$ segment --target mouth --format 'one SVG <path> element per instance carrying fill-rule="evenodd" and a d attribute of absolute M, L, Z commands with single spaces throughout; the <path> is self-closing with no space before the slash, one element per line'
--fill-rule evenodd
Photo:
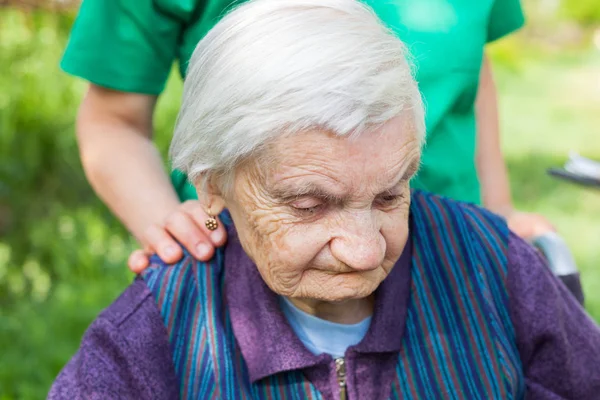
<path fill-rule="evenodd" d="M 334 266 L 314 266 L 310 269 L 318 271 L 328 275 L 335 275 L 358 274 L 367 273 L 382 268 L 381 264 L 371 268 L 358 269 L 350 267 L 345 264 L 341 264 Z"/>
<path fill-rule="evenodd" d="M 346 281 L 349 277 L 350 279 L 371 277 L 376 274 L 383 269 L 379 265 L 378 267 L 366 270 L 358 270 L 350 268 L 346 268 L 342 269 L 334 270 L 331 268 L 325 269 L 321 269 L 313 268 L 305 271 L 305 273 L 312 274 L 316 273 L 322 277 L 331 279 L 333 278 L 340 279 Z"/>

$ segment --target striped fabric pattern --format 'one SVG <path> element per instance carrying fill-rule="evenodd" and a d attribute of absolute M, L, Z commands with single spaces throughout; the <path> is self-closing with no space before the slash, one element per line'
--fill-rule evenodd
<path fill-rule="evenodd" d="M 411 224 L 413 248 L 411 295 L 403 344 L 396 369 L 397 376 L 391 388 L 390 399 L 522 399 L 524 395 L 524 380 L 515 341 L 515 333 L 508 314 L 508 299 L 505 285 L 507 270 L 506 254 L 508 233 L 505 225 L 498 218 L 475 207 L 466 207 L 450 201 L 415 192 L 411 209 Z M 181 381 L 181 399 L 323 399 L 320 394 L 301 372 L 295 371 L 278 374 L 252 384 L 242 356 L 236 344 L 228 312 L 223 301 L 224 286 L 223 251 L 219 249 L 215 258 L 209 263 L 198 262 L 188 255 L 176 266 L 167 268 L 157 259 L 144 275 L 145 282 L 154 294 L 169 334 L 175 370 Z"/>
<path fill-rule="evenodd" d="M 397 367 L 397 378 L 392 387 L 391 399 L 522 399 L 524 395 L 524 380 L 513 326 L 508 313 L 508 297 L 506 288 L 508 229 L 499 218 L 476 207 L 462 205 L 433 196 L 415 193 L 411 210 L 413 249 L 411 293 L 403 344 Z"/>
<path fill-rule="evenodd" d="M 221 295 L 224 291 L 223 250 L 219 249 L 213 259 L 208 263 L 198 261 L 186 253 L 185 258 L 175 266 L 167 267 L 157 258 L 152 258 L 152 264 L 145 272 L 143 276 L 148 286 L 154 294 L 168 333 L 173 355 L 173 360 L 176 373 L 181 383 L 181 399 L 226 399 L 321 400 L 322 396 L 304 376 L 301 372 L 297 371 L 270 377 L 254 384 L 250 383 L 248 372 L 239 349 L 236 345 L 229 315 Z M 226 214 L 221 214 L 220 219 L 226 224 L 231 223 Z"/>
<path fill-rule="evenodd" d="M 169 335 L 176 374 L 181 379 L 181 399 L 290 399 L 297 400 L 322 398 L 313 386 L 306 380 L 301 372 L 282 374 L 265 379 L 255 384 L 251 384 L 241 353 L 235 344 L 235 340 L 229 317 L 220 296 L 212 296 L 214 292 L 221 293 L 223 283 L 218 268 L 223 253 L 219 253 L 215 262 L 207 263 L 199 262 L 188 255 L 177 267 L 163 268 L 152 268 L 145 276 L 147 285 L 153 290 Z"/>

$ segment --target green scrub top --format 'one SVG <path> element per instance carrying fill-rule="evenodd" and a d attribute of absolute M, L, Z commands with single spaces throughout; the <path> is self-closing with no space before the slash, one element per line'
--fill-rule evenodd
<path fill-rule="evenodd" d="M 421 169 L 412 186 L 459 200 L 480 203 L 480 189 L 475 167 L 476 126 L 474 105 L 478 86 L 478 80 L 485 44 L 508 34 L 521 27 L 525 20 L 518 0 L 362 0 L 372 7 L 382 20 L 406 43 L 416 67 L 416 75 L 426 108 L 427 143 L 423 152 Z M 84 0 L 74 25 L 61 65 L 65 71 L 101 86 L 121 91 L 157 95 L 163 90 L 174 61 L 178 61 L 181 75 L 185 76 L 186 66 L 197 43 L 215 24 L 231 4 L 232 0 Z M 176 171 L 172 175 L 174 185 L 182 200 L 196 198 L 195 189 L 187 183 L 184 175 Z"/>

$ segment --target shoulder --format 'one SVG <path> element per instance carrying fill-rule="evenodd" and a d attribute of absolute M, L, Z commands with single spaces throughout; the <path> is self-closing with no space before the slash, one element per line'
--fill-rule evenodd
<path fill-rule="evenodd" d="M 514 321 L 519 324 L 519 316 L 523 314 L 535 315 L 535 311 L 538 301 L 535 297 L 540 294 L 540 290 L 550 296 L 554 297 L 557 283 L 541 256 L 534 248 L 516 235 L 511 233 L 509 238 L 508 251 L 508 261 L 507 288 Z"/>
<path fill-rule="evenodd" d="M 140 277 L 150 289 L 151 293 L 153 287 L 160 285 L 162 280 L 179 279 L 184 275 L 191 273 L 197 269 L 197 264 L 202 262 L 195 260 L 183 246 L 182 249 L 184 255 L 182 259 L 175 263 L 168 263 L 164 261 L 156 254 L 150 257 L 150 264 L 147 269 L 144 270 Z"/>
<path fill-rule="evenodd" d="M 411 228 L 416 244 L 420 243 L 428 252 L 437 254 L 441 259 L 453 260 L 458 259 L 464 261 L 460 263 L 447 263 L 454 268 L 466 268 L 473 271 L 484 272 L 489 284 L 502 288 L 506 286 L 508 254 L 509 229 L 504 219 L 478 206 L 453 200 L 439 196 L 422 192 L 413 192 L 411 208 Z"/>
<path fill-rule="evenodd" d="M 458 201 L 438 195 L 420 191 L 413 191 L 411 198 L 411 213 L 413 217 L 417 217 L 418 222 L 439 228 L 445 227 L 449 224 L 454 225 L 458 228 L 462 228 L 470 232 L 480 233 L 485 232 L 501 236 L 496 238 L 508 243 L 509 230 L 505 220 L 501 217 L 483 208 L 473 204 Z"/>
<path fill-rule="evenodd" d="M 184 249 L 184 257 L 178 262 L 174 264 L 167 264 L 157 256 L 153 256 L 150 261 L 150 265 L 141 276 L 149 291 L 152 299 L 165 324 L 172 314 L 180 311 L 178 305 L 183 303 L 196 302 L 198 298 L 204 298 L 209 294 L 217 297 L 221 290 L 221 284 L 224 267 L 224 248 L 219 248 L 212 259 L 207 262 L 199 261 L 193 257 Z"/>
<path fill-rule="evenodd" d="M 217 249 L 213 258 L 206 262 L 198 260 L 189 254 L 186 249 L 182 248 L 184 252 L 184 257 L 176 263 L 170 264 L 165 262 L 155 255 L 150 258 L 150 266 L 142 273 L 140 278 L 144 281 L 156 301 L 165 296 L 169 296 L 175 292 L 185 290 L 185 287 L 195 285 L 202 277 L 202 272 L 208 270 L 219 273 L 223 266 L 223 249 Z"/>
<path fill-rule="evenodd" d="M 157 95 L 161 93 L 170 73 L 173 61 L 180 58 L 181 35 L 202 18 L 202 10 L 209 1 L 195 0 L 153 0 L 149 1 L 111 0 L 87 0 L 82 2 L 61 62 L 61 68 L 66 72 L 100 86 L 124 92 Z"/>
<path fill-rule="evenodd" d="M 544 271 L 544 275 L 551 275 L 549 268 L 546 265 L 540 253 L 535 248 L 513 233 L 511 233 L 509 237 L 509 261 L 511 273 L 518 275 L 522 275 L 523 278 L 528 278 L 527 281 L 535 280 L 537 276 L 539 276 L 541 271 Z"/>
<path fill-rule="evenodd" d="M 98 318 L 110 323 L 117 329 L 127 323 L 129 319 L 135 318 L 140 314 L 150 311 L 153 307 L 151 293 L 146 284 L 140 278 L 136 278 L 132 284 L 108 307 L 99 314 Z"/>
<path fill-rule="evenodd" d="M 520 0 L 494 0 L 493 5 L 490 11 L 490 15 L 488 21 L 488 31 L 487 42 L 491 42 L 507 35 L 521 28 L 525 24 L 525 19 Z"/>
<path fill-rule="evenodd" d="M 541 254 L 531 245 L 516 235 L 511 233 L 509 238 L 508 286 L 511 301 L 516 314 L 530 313 L 535 314 L 543 302 L 541 298 L 553 303 L 565 301 L 574 308 L 579 308 L 578 304 L 559 279 L 554 276 Z"/>
<path fill-rule="evenodd" d="M 147 399 L 154 398 L 155 393 L 170 394 L 177 393 L 177 385 L 171 358 L 166 330 L 150 292 L 143 280 L 138 279 L 122 293 L 122 295 L 100 314 L 87 330 L 77 352 L 59 374 L 51 389 L 48 399 L 99 398 Z"/>
<path fill-rule="evenodd" d="M 528 388 L 532 397 L 539 398 L 562 398 L 597 399 L 600 392 L 600 376 L 597 372 L 597 367 L 600 363 L 600 329 L 563 284 L 553 275 L 541 256 L 533 247 L 512 233 L 509 242 L 509 266 L 508 287 L 510 306 L 510 316 L 515 329 L 516 342 L 523 365 Z"/>
<path fill-rule="evenodd" d="M 100 314 L 87 331 L 82 344 L 98 344 L 96 349 L 100 350 L 104 347 L 118 348 L 129 356 L 140 359 L 147 349 L 157 349 L 167 344 L 166 330 L 150 289 L 141 278 L 137 278 L 114 302 Z"/>

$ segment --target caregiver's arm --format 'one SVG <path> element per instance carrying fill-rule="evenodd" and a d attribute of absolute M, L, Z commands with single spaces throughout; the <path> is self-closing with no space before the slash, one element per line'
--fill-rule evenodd
<path fill-rule="evenodd" d="M 589 317 L 562 283 L 554 277 L 534 248 L 530 246 L 515 235 L 511 235 L 509 246 L 508 290 L 511 316 L 515 328 L 517 343 L 523 365 L 528 393 L 527 398 L 538 399 L 567 399 L 588 400 L 597 399 L 600 392 L 600 329 Z"/>
<path fill-rule="evenodd" d="M 529 239 L 547 232 L 554 230 L 551 224 L 542 216 L 536 214 L 519 212 L 513 209 L 507 170 L 501 148 L 497 93 L 490 62 L 488 57 L 484 55 L 481 71 L 479 87 L 476 104 L 477 134 L 476 167 L 481 186 L 483 205 L 490 210 L 506 218 L 511 229 L 522 237 Z"/>
<path fill-rule="evenodd" d="M 152 141 L 153 126 L 152 119 L 157 96 L 115 91 L 91 84 L 79 111 L 77 123 L 77 136 L 83 167 L 90 182 L 97 193 L 143 245 L 146 252 L 157 252 L 166 262 L 176 262 L 183 254 L 175 238 L 199 259 L 209 259 L 213 253 L 213 244 L 203 226 L 206 215 L 198 202 L 189 202 L 181 204 L 164 169 L 160 155 Z M 223 240 L 216 240 L 214 246 L 224 242 L 224 229 L 218 231 L 223 236 Z M 139 267 L 145 268 L 147 261 L 141 256 Z"/>

